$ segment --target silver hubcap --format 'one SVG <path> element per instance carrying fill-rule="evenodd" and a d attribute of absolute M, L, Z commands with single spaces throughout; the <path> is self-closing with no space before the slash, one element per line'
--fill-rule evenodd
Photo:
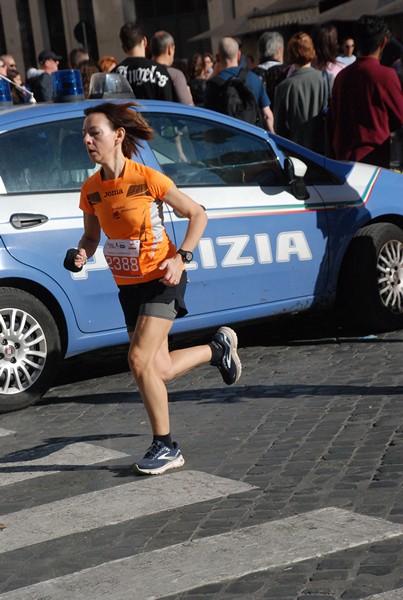
<path fill-rule="evenodd" d="M 44 333 L 38 322 L 29 314 L 19 309 L 6 308 L 0 310 L 0 393 L 11 395 L 20 393 L 32 386 L 42 373 L 46 362 L 47 346 Z"/>
<path fill-rule="evenodd" d="M 395 240 L 391 240 L 384 245 L 379 253 L 377 265 L 377 277 L 378 285 L 381 301 L 387 309 L 396 314 L 403 313 L 403 244 L 399 241 Z"/>

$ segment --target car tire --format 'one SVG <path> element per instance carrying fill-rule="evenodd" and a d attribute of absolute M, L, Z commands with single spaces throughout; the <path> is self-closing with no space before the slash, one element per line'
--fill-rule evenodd
<path fill-rule="evenodd" d="M 343 304 L 347 305 L 349 316 L 367 329 L 374 331 L 387 331 L 403 328 L 403 231 L 398 226 L 388 223 L 376 223 L 364 227 L 357 232 L 350 245 L 346 258 L 342 284 L 343 288 Z"/>
<path fill-rule="evenodd" d="M 50 386 L 61 358 L 61 344 L 58 328 L 50 312 L 42 302 L 32 295 L 22 290 L 11 288 L 1 288 L 0 299 L 0 413 L 10 412 L 28 407 L 44 395 Z"/>

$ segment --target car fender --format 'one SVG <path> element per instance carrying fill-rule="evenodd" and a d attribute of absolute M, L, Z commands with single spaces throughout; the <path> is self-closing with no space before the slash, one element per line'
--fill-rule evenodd
<path fill-rule="evenodd" d="M 64 341 L 66 349 L 65 356 L 71 356 L 80 352 L 89 350 L 93 347 L 97 347 L 96 343 L 91 343 L 91 339 L 98 339 L 105 336 L 105 345 L 127 342 L 127 334 L 125 328 L 92 335 L 83 332 L 78 328 L 76 318 L 71 304 L 64 290 L 50 277 L 45 273 L 20 262 L 12 257 L 7 251 L 0 237 L 0 286 L 14 287 L 26 290 L 45 303 L 49 303 L 45 298 L 50 296 L 59 308 L 65 322 L 61 323 L 56 319 L 57 325 L 61 333 L 66 332 Z M 43 294 L 38 293 L 38 289 L 44 289 Z"/>
<path fill-rule="evenodd" d="M 377 222 L 393 223 L 403 229 L 403 206 L 400 199 L 396 197 L 396 181 L 401 182 L 403 195 L 403 179 L 402 175 L 377 167 L 356 164 L 346 179 L 353 187 L 356 176 L 360 181 L 360 185 L 356 188 L 359 192 L 360 197 L 356 200 L 346 204 L 342 202 L 336 203 L 330 215 L 329 222 L 329 239 L 338 243 L 330 243 L 330 250 L 329 289 L 334 291 L 337 287 L 341 268 L 344 258 L 352 240 L 360 229 L 372 223 Z M 363 178 L 364 173 L 368 174 Z"/>

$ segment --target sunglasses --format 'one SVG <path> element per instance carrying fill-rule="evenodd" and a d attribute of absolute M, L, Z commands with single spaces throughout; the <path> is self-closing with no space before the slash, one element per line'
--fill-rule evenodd
<path fill-rule="evenodd" d="M 355 46 L 354 44 L 348 45 L 350 44 L 345 44 L 344 47 L 347 48 L 354 48 Z"/>

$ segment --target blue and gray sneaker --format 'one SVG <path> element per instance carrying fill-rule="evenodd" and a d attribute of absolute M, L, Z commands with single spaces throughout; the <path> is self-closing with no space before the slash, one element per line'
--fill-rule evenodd
<path fill-rule="evenodd" d="M 241 376 L 242 368 L 241 362 L 237 353 L 238 340 L 235 331 L 228 327 L 221 327 L 214 335 L 212 339 L 212 344 L 217 344 L 223 348 L 224 352 L 222 357 L 218 363 L 210 363 L 218 368 L 224 381 L 227 385 L 231 385 L 237 382 Z"/>
<path fill-rule="evenodd" d="M 156 475 L 161 474 L 169 470 L 181 467 L 185 462 L 178 444 L 174 442 L 172 448 L 167 447 L 163 442 L 157 440 L 153 442 L 142 459 L 132 466 L 131 472 L 139 474 L 152 475 Z"/>

